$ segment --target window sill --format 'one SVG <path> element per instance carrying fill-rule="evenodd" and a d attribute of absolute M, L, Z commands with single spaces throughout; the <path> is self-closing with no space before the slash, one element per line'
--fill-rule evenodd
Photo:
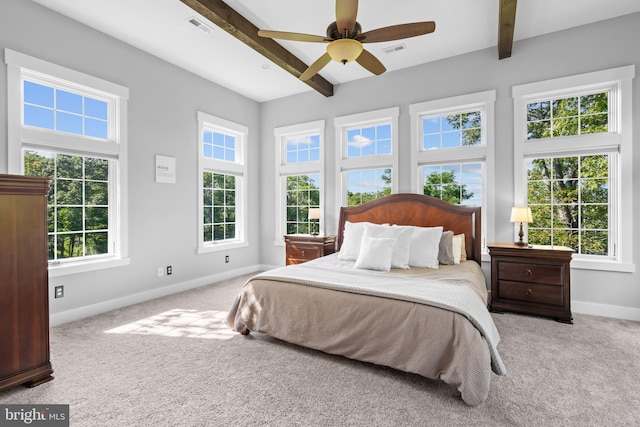
<path fill-rule="evenodd" d="M 570 265 L 572 269 L 594 270 L 605 271 L 618 272 L 633 273 L 636 271 L 635 264 L 631 263 L 625 263 L 609 261 L 591 261 L 585 260 L 573 259 Z"/>
<path fill-rule="evenodd" d="M 233 241 L 235 242 L 222 243 L 210 244 L 203 246 L 198 247 L 197 252 L 198 254 L 202 254 L 214 252 L 239 248 L 244 247 L 249 247 L 248 242 L 240 241 Z"/>
<path fill-rule="evenodd" d="M 126 257 L 127 258 L 113 258 L 89 261 L 83 261 L 55 264 L 50 264 L 48 268 L 49 277 L 58 277 L 73 274 L 89 272 L 103 269 L 129 265 L 130 263 L 130 258 Z"/>

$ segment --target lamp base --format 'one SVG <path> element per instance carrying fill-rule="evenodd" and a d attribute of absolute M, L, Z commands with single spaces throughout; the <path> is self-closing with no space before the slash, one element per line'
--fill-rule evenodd
<path fill-rule="evenodd" d="M 319 233 L 317 232 L 311 232 L 311 234 L 310 232 L 311 236 L 318 236 Z"/>
<path fill-rule="evenodd" d="M 516 246 L 523 247 L 527 247 L 528 245 L 528 243 L 523 241 L 518 241 L 514 242 L 515 247 Z"/>

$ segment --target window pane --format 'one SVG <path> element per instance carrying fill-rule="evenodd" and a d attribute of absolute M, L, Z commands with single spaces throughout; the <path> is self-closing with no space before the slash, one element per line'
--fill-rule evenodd
<path fill-rule="evenodd" d="M 205 130 L 203 133 L 202 144 L 204 157 L 217 159 L 235 163 L 237 154 L 237 136 L 215 131 Z"/>
<path fill-rule="evenodd" d="M 109 200 L 108 195 L 108 183 L 104 182 L 86 181 L 85 188 L 85 205 L 107 205 Z"/>
<path fill-rule="evenodd" d="M 52 178 L 51 189 L 48 199 L 49 258 L 52 260 L 102 254 L 109 254 L 109 161 L 91 157 L 77 156 L 44 151 L 23 150 L 25 176 L 48 176 Z"/>
<path fill-rule="evenodd" d="M 31 126 L 48 129 L 54 129 L 54 111 L 50 109 L 28 105 L 24 104 L 24 125 Z"/>
<path fill-rule="evenodd" d="M 107 102 L 85 97 L 84 100 L 84 108 L 85 116 L 98 119 L 102 119 L 103 121 L 107 121 L 108 106 Z"/>
<path fill-rule="evenodd" d="M 347 140 L 346 153 L 347 158 L 381 155 L 386 155 L 391 154 L 392 150 L 391 137 L 391 124 L 383 124 L 379 125 L 348 129 L 346 133 Z"/>
<path fill-rule="evenodd" d="M 608 238 L 609 220 L 609 155 L 601 155 L 532 159 L 528 161 L 528 203 L 532 210 L 533 222 L 529 224 L 529 242 L 535 244 L 548 244 L 569 246 L 580 254 L 608 255 L 609 247 Z"/>
<path fill-rule="evenodd" d="M 422 117 L 423 143 L 423 150 L 443 148 L 450 148 L 483 144 L 482 137 L 482 114 L 478 109 L 457 114 L 452 114 L 433 117 Z"/>
<path fill-rule="evenodd" d="M 602 133 L 608 132 L 608 91 L 600 93 L 538 101 L 527 104 L 527 139 L 531 140 L 567 136 L 574 136 L 583 134 Z"/>
<path fill-rule="evenodd" d="M 50 108 L 54 108 L 54 89 L 50 87 L 25 80 L 23 88 L 24 92 L 24 103 L 36 105 Z"/>
<path fill-rule="evenodd" d="M 84 132 L 86 136 L 99 138 L 106 139 L 108 138 L 108 130 L 106 121 L 89 118 L 84 118 Z"/>
<path fill-rule="evenodd" d="M 46 129 L 103 139 L 108 139 L 108 102 L 85 97 L 79 94 L 24 80 L 23 88 L 24 93 L 23 110 L 23 123 L 28 126 L 33 126 Z"/>
<path fill-rule="evenodd" d="M 57 111 L 56 114 L 56 129 L 60 131 L 81 135 L 82 135 L 82 117 L 78 115 L 71 114 Z"/>
<path fill-rule="evenodd" d="M 286 224 L 287 233 L 292 234 L 307 234 L 311 232 L 313 224 L 314 230 L 318 229 L 318 220 L 308 218 L 309 208 L 319 208 L 320 188 L 320 174 L 310 174 L 306 175 L 286 176 L 287 187 L 286 192 Z"/>
<path fill-rule="evenodd" d="M 83 158 L 79 156 L 75 156 L 60 154 L 56 155 L 56 177 L 61 178 L 68 178 L 83 179 Z"/>
<path fill-rule="evenodd" d="M 85 175 L 86 179 L 108 181 L 108 161 L 103 159 L 91 158 L 85 158 Z"/>
<path fill-rule="evenodd" d="M 59 234 L 56 238 L 56 249 L 55 258 L 58 259 L 82 257 L 84 252 L 83 250 L 84 244 L 83 233 L 70 233 L 68 234 Z"/>
<path fill-rule="evenodd" d="M 83 100 L 81 95 L 76 94 L 61 90 L 56 90 L 56 108 L 58 111 L 62 111 L 74 113 L 80 116 L 83 112 Z"/>
<path fill-rule="evenodd" d="M 107 232 L 94 232 L 90 233 L 86 233 L 85 237 L 86 255 L 95 255 L 104 254 L 108 253 L 108 236 Z"/>
<path fill-rule="evenodd" d="M 56 205 L 82 205 L 83 197 L 83 188 L 82 181 L 76 180 L 58 179 L 56 185 Z"/>
<path fill-rule="evenodd" d="M 204 242 L 211 242 L 231 239 L 235 239 L 236 219 L 236 207 L 235 203 L 236 197 L 236 176 L 205 171 L 203 174 L 203 224 Z"/>
<path fill-rule="evenodd" d="M 430 118 L 424 118 L 423 121 L 423 133 L 426 134 L 438 134 L 441 132 L 440 123 L 440 117 L 432 117 Z"/>
<path fill-rule="evenodd" d="M 423 166 L 423 194 L 442 199 L 451 203 L 456 204 L 479 206 L 482 204 L 482 165 L 479 163 L 469 163 L 465 164 L 448 164 Z"/>
<path fill-rule="evenodd" d="M 93 207 L 85 209 L 85 230 L 108 230 L 108 209 L 101 207 Z"/>
<path fill-rule="evenodd" d="M 368 201 L 387 195 L 391 194 L 391 169 L 378 169 L 374 170 L 359 170 L 347 172 L 347 180 L 348 206 L 359 205 Z"/>

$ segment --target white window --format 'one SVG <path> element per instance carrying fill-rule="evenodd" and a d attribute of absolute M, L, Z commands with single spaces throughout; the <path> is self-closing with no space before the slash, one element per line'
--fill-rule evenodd
<path fill-rule="evenodd" d="M 127 111 L 128 89 L 118 85 L 7 49 L 5 49 L 8 80 L 8 173 L 35 176 L 46 176 L 52 179 L 48 202 L 49 274 L 55 276 L 127 264 L 127 139 Z"/>
<path fill-rule="evenodd" d="M 337 149 L 337 160 L 339 176 L 337 180 L 338 207 L 358 205 L 385 195 L 396 193 L 398 184 L 398 121 L 399 107 L 385 109 L 335 118 Z"/>
<path fill-rule="evenodd" d="M 482 247 L 485 252 L 487 237 L 493 238 L 493 226 L 488 226 L 489 218 L 493 218 L 493 210 L 494 200 L 492 195 L 494 162 L 494 114 L 495 90 L 418 103 L 410 105 L 412 147 L 411 154 L 412 192 L 433 196 L 455 204 L 482 207 Z"/>
<path fill-rule="evenodd" d="M 198 176 L 199 187 L 198 208 L 199 213 L 198 242 L 198 252 L 202 253 L 245 246 L 248 244 L 246 237 L 246 182 L 247 176 L 246 155 L 247 127 L 198 111 Z"/>
<path fill-rule="evenodd" d="M 514 106 L 515 204 L 530 206 L 534 222 L 527 224 L 527 240 L 532 244 L 568 246 L 575 250 L 572 267 L 620 271 L 633 271 L 632 256 L 632 150 L 631 83 L 635 73 L 634 65 L 518 86 L 513 87 Z"/>
<path fill-rule="evenodd" d="M 309 234 L 313 232 L 324 232 L 324 205 L 323 192 L 324 170 L 324 132 L 325 122 L 321 120 L 312 122 L 275 128 L 274 133 L 277 147 L 276 151 L 277 195 L 277 227 L 275 243 L 279 245 L 283 244 L 282 236 L 286 234 Z M 309 209 L 320 209 L 320 219 L 309 218 Z"/>

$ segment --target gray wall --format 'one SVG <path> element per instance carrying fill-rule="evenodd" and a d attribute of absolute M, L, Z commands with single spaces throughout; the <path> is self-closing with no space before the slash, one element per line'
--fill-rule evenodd
<path fill-rule="evenodd" d="M 274 127 L 322 119 L 326 121 L 325 139 L 327 164 L 325 182 L 328 232 L 336 232 L 335 203 L 334 190 L 336 181 L 335 158 L 335 132 L 333 121 L 334 117 L 394 106 L 400 106 L 399 191 L 410 191 L 410 127 L 409 104 L 494 89 L 496 93 L 495 151 L 496 155 L 495 188 L 489 190 L 495 194 L 495 218 L 489 218 L 489 234 L 499 242 L 510 242 L 513 236 L 513 228 L 509 220 L 510 209 L 513 204 L 513 109 L 511 86 L 632 64 L 636 64 L 636 73 L 640 72 L 640 51 L 636 46 L 640 36 L 640 13 L 514 43 L 512 58 L 499 61 L 496 47 L 420 66 L 338 86 L 333 97 L 327 98 L 311 92 L 263 103 L 261 107 L 261 138 L 264 142 L 261 169 L 262 183 L 261 251 L 263 264 L 282 264 L 285 249 L 273 246 L 275 210 L 274 204 L 275 158 L 273 136 Z M 640 320 L 640 273 L 618 273 L 572 269 L 572 298 L 574 311 L 630 317 Z M 634 142 L 640 134 L 640 84 L 637 77 L 633 82 L 634 122 Z M 634 154 L 634 211 L 640 207 L 639 183 L 640 150 L 636 144 Z M 634 242 L 640 241 L 640 225 L 634 228 Z M 636 246 L 633 260 L 637 266 L 640 251 Z M 484 271 L 489 271 L 485 262 Z"/>
<path fill-rule="evenodd" d="M 259 104 L 45 8 L 30 1 L 20 0 L 2 0 L 0 7 L 0 50 L 8 48 L 128 87 L 130 91 L 128 123 L 129 181 L 129 243 L 130 265 L 86 273 L 50 278 L 50 296 L 55 285 L 65 285 L 65 298 L 51 300 L 50 307 L 54 323 L 186 288 L 205 284 L 215 280 L 255 270 L 260 261 L 257 208 L 249 209 L 249 247 L 220 253 L 197 254 L 197 109 L 249 127 L 248 154 L 248 168 L 258 170 Z M 6 67 L 3 62 L 0 71 L 0 173 L 7 173 Z M 176 185 L 155 183 L 155 154 L 176 157 L 177 181 Z M 258 173 L 251 173 L 248 181 L 249 201 L 259 203 Z M 173 276 L 157 277 L 157 266 L 173 266 Z M 230 264 L 223 263 L 225 254 L 230 254 Z"/>
<path fill-rule="evenodd" d="M 274 247 L 275 195 L 275 172 L 274 127 L 322 119 L 326 120 L 326 222 L 328 232 L 335 232 L 335 156 L 334 117 L 399 105 L 400 166 L 399 191 L 410 190 L 409 104 L 492 89 L 497 90 L 496 115 L 496 164 L 495 179 L 496 217 L 489 219 L 490 234 L 498 241 L 511 241 L 513 228 L 508 219 L 513 200 L 513 120 L 511 87 L 515 85 L 631 64 L 640 72 L 640 52 L 635 44 L 640 38 L 640 13 L 516 43 L 511 58 L 499 62 L 496 49 L 488 49 L 413 68 L 340 85 L 331 99 L 312 92 L 259 104 L 29 1 L 2 0 L 0 7 L 0 49 L 5 47 L 129 87 L 129 251 L 132 263 L 128 266 L 50 279 L 50 289 L 59 284 L 65 285 L 65 298 L 50 301 L 54 321 L 62 321 L 255 270 L 260 265 L 284 265 L 284 247 Z M 231 264 L 224 264 L 224 253 L 196 255 L 197 223 L 197 131 L 196 114 L 197 109 L 249 127 L 249 247 L 230 251 Z M 640 273 L 614 273 L 572 269 L 573 310 L 640 318 Z M 0 66 L 0 174 L 7 171 L 6 67 Z M 154 184 L 154 154 L 174 156 L 177 162 L 177 184 Z M 640 84 L 634 79 L 634 140 L 638 139 L 640 128 Z M 640 149 L 634 150 L 634 188 L 637 196 Z M 156 267 L 170 265 L 174 268 L 173 276 L 156 278 Z M 634 227 L 634 241 L 640 241 L 640 226 Z M 640 209 L 640 197 L 635 197 L 634 210 Z M 634 260 L 637 265 L 639 251 L 636 247 Z"/>

